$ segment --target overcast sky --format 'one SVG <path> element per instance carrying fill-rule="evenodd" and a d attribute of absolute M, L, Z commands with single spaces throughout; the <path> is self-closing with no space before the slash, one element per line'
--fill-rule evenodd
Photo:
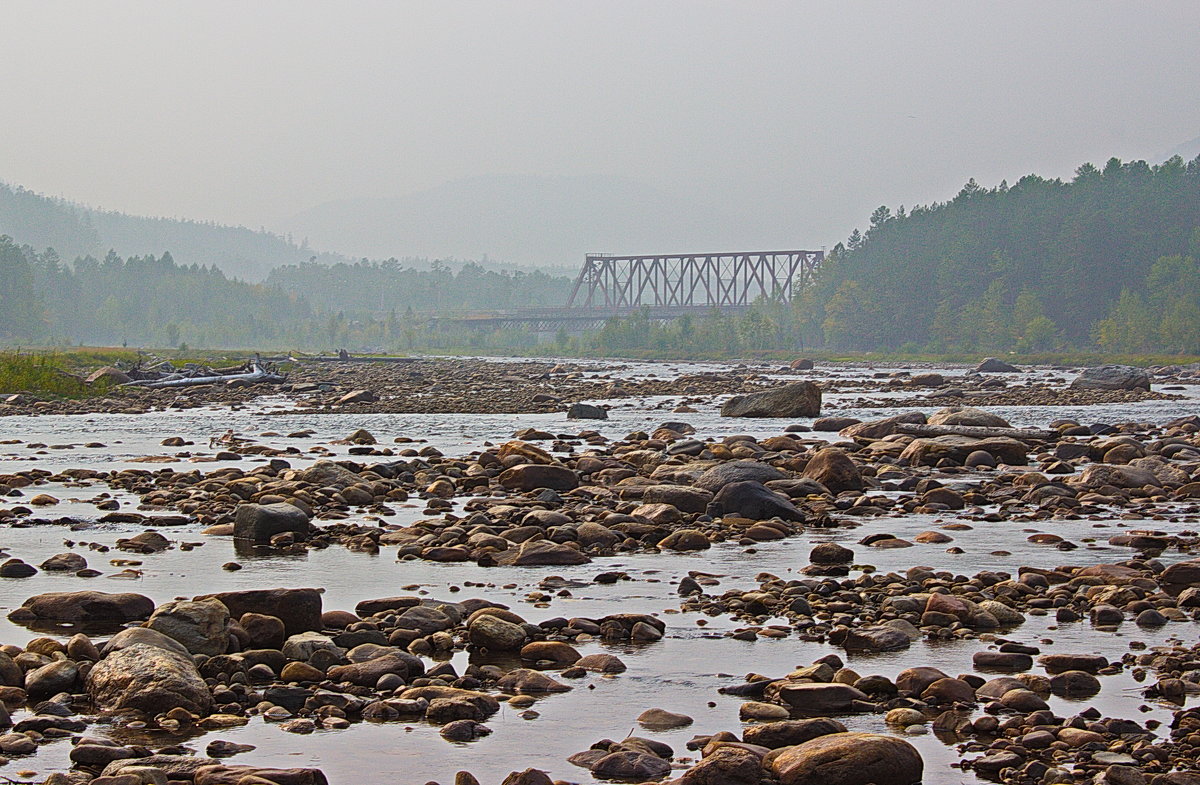
<path fill-rule="evenodd" d="M 751 215 L 745 244 L 814 246 L 842 239 L 876 207 L 948 199 L 971 176 L 988 185 L 1032 172 L 1065 177 L 1082 161 L 1154 156 L 1200 135 L 1200 1 L 1148 2 L 948 2 L 597 1 L 239 2 L 70 2 L 5 0 L 0 66 L 0 179 L 54 195 L 122 211 L 278 227 L 295 212 L 337 198 L 398 196 L 462 177 L 498 173 L 620 175 Z"/>

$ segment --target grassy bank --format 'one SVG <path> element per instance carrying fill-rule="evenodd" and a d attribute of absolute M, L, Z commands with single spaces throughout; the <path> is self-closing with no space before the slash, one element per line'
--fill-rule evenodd
<path fill-rule="evenodd" d="M 70 372 L 63 357 L 56 354 L 21 354 L 14 352 L 0 353 L 0 395 L 19 393 L 31 393 L 62 398 L 83 398 L 104 393 L 108 388 L 107 384 L 88 385 L 78 376 Z"/>

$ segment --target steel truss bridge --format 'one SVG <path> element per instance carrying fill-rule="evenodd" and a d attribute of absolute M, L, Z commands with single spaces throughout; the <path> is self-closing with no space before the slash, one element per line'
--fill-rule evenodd
<path fill-rule="evenodd" d="M 621 256 L 602 254 L 587 254 L 565 308 L 532 309 L 451 319 L 455 323 L 482 330 L 521 328 L 534 332 L 579 331 L 601 329 L 608 320 L 645 312 L 650 319 L 664 323 L 688 314 L 699 318 L 716 310 L 726 313 L 743 311 L 760 298 L 776 302 L 787 302 L 811 283 L 824 257 L 824 251 L 792 250 L 716 253 Z"/>

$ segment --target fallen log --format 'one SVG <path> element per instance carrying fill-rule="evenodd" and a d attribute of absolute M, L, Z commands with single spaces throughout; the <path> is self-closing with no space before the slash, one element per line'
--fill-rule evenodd
<path fill-rule="evenodd" d="M 894 425 L 895 432 L 914 436 L 933 437 L 953 435 L 980 438 L 1013 438 L 1025 441 L 1056 441 L 1060 436 L 1059 432 L 1053 430 L 957 425 L 936 425 L 900 422 Z"/>
<path fill-rule="evenodd" d="M 247 373 L 233 374 L 224 374 L 188 377 L 178 374 L 155 380 L 139 380 L 122 386 L 138 386 L 150 389 L 196 386 L 239 380 L 254 383 L 280 383 L 286 380 L 285 376 L 268 372 L 256 364 Z"/>

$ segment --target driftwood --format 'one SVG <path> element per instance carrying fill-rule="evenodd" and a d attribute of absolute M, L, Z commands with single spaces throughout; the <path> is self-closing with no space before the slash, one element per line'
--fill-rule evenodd
<path fill-rule="evenodd" d="M 934 437 L 951 435 L 978 438 L 1012 438 L 1025 441 L 1056 441 L 1060 435 L 1057 431 L 1049 430 L 959 425 L 937 425 L 910 423 L 896 423 L 895 428 L 896 433 L 925 437 Z"/>
<path fill-rule="evenodd" d="M 287 377 L 264 370 L 256 362 L 249 371 L 242 373 L 231 373 L 196 376 L 189 376 L 179 373 L 172 374 L 156 379 L 137 380 L 122 386 L 137 386 L 151 389 L 196 386 L 239 380 L 254 383 L 264 382 L 271 383 L 279 383 L 285 381 Z"/>

